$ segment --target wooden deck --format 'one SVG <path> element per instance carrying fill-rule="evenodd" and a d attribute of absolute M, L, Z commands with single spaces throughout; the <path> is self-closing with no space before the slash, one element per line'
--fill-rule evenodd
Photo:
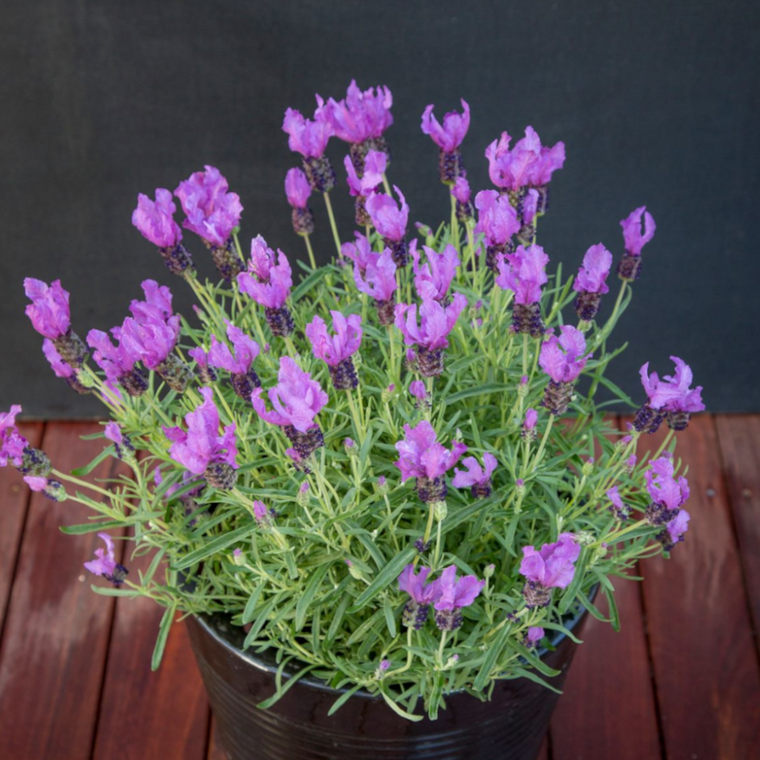
<path fill-rule="evenodd" d="M 622 632 L 591 619 L 542 751 L 542 760 L 714 760 L 752 760 L 760 757 L 760 662 L 757 633 L 760 626 L 760 416 L 699 416 L 680 438 L 679 452 L 690 464 L 692 530 L 670 561 L 652 560 L 643 568 L 644 583 L 621 582 L 618 593 Z M 113 599 L 94 595 L 82 566 L 99 542 L 95 535 L 64 537 L 57 526 L 85 521 L 84 508 L 68 502 L 58 505 L 28 491 L 16 472 L 8 468 L 0 471 L 0 752 L 1 760 L 223 760 L 203 689 L 183 625 L 174 627 L 160 672 L 150 673 L 150 659 L 161 611 L 147 600 Z M 44 449 L 61 471 L 87 462 L 99 448 L 98 441 L 82 441 L 78 436 L 94 431 L 93 423 L 52 423 L 23 425 L 23 434 Z M 104 476 L 118 464 L 105 462 L 95 474 Z"/>

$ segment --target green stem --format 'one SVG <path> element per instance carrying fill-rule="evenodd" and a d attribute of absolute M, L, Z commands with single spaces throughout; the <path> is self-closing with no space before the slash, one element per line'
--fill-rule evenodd
<path fill-rule="evenodd" d="M 443 653 L 447 636 L 448 631 L 444 630 L 443 629 L 442 633 L 438 651 L 438 659 L 441 666 L 443 665 Z"/>
<path fill-rule="evenodd" d="M 310 264 L 313 270 L 317 268 L 312 247 L 310 240 L 310 235 L 307 233 L 303 235 L 306 246 L 309 258 Z"/>
<path fill-rule="evenodd" d="M 539 448 L 533 461 L 534 462 L 533 467 L 535 468 L 540 462 L 554 422 L 555 416 L 554 414 L 550 414 L 549 421 L 546 429 L 541 441 Z"/>
<path fill-rule="evenodd" d="M 325 202 L 333 235 L 337 251 L 338 257 L 341 255 L 341 245 L 333 211 L 329 195 L 326 191 L 323 195 Z"/>
<path fill-rule="evenodd" d="M 390 186 L 386 176 L 384 172 L 382 178 L 382 179 L 385 192 L 389 197 L 392 197 L 392 194 Z"/>
<path fill-rule="evenodd" d="M 49 471 L 56 477 L 80 486 L 85 487 L 110 498 L 114 496 L 112 492 L 89 483 L 73 476 L 64 473 L 54 468 Z"/>

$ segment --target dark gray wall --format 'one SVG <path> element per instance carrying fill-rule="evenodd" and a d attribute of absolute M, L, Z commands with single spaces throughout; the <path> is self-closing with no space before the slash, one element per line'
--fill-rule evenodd
<path fill-rule="evenodd" d="M 311 111 L 314 92 L 341 97 L 352 76 L 364 87 L 384 82 L 393 90 L 395 124 L 387 134 L 395 155 L 390 178 L 406 192 L 414 220 L 437 221 L 448 213 L 448 198 L 437 180 L 435 147 L 419 130 L 420 113 L 432 101 L 441 115 L 464 96 L 472 107 L 473 123 L 463 149 L 474 189 L 489 186 L 483 148 L 505 128 L 514 136 L 531 123 L 546 142 L 566 141 L 568 159 L 552 185 L 552 212 L 541 224 L 540 240 L 552 258 L 575 270 L 589 244 L 602 241 L 618 254 L 622 248 L 618 220 L 645 202 L 659 223 L 656 238 L 645 250 L 645 272 L 618 335 L 632 343 L 611 377 L 639 399 L 637 369 L 646 359 L 667 372 L 669 354 L 677 353 L 691 363 L 711 411 L 760 410 L 759 310 L 756 295 L 760 273 L 754 240 L 758 175 L 758 5 L 747 0 L 532 2 L 424 2 L 244 1 L 125 2 L 4 0 L 0 30 L 0 194 L 0 308 L 5 360 L 0 366 L 0 408 L 17 401 L 33 416 L 74 416 L 98 413 L 98 403 L 78 397 L 52 376 L 39 350 L 41 341 L 23 315 L 22 277 L 59 278 L 72 293 L 74 327 L 80 334 L 119 323 L 142 278 L 153 277 L 173 285 L 180 308 L 189 309 L 189 297 L 129 222 L 137 193 L 175 185 L 206 162 L 218 166 L 244 201 L 244 237 L 259 233 L 294 257 L 302 255 L 301 241 L 292 234 L 282 188 L 284 173 L 296 162 L 279 127 L 286 106 Z M 351 234 L 351 206 L 340 169 L 340 192 L 333 193 L 344 239 Z M 325 256 L 332 251 L 326 220 L 320 215 L 317 245 Z M 343 161 L 344 145 L 335 140 L 328 151 L 336 165 Z M 212 272 L 195 238 L 187 235 L 199 260 Z"/>

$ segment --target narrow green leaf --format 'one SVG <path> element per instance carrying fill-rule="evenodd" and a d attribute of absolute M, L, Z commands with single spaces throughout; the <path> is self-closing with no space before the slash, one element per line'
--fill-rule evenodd
<path fill-rule="evenodd" d="M 397 634 L 395 614 L 387 594 L 384 596 L 383 607 L 384 613 L 388 630 L 392 638 L 395 638 Z"/>
<path fill-rule="evenodd" d="M 418 722 L 422 720 L 424 716 L 420 716 L 409 713 L 404 710 L 392 699 L 387 695 L 385 691 L 381 689 L 381 694 L 389 707 L 402 717 L 413 722 Z"/>
<path fill-rule="evenodd" d="M 205 544 L 206 545 L 188 554 L 173 564 L 173 569 L 180 570 L 188 568 L 212 555 L 245 538 L 253 532 L 256 526 L 254 522 L 250 522 L 233 531 L 219 536 Z"/>
<path fill-rule="evenodd" d="M 244 625 L 250 623 L 254 618 L 254 612 L 263 588 L 263 584 L 260 584 L 251 595 L 244 609 L 242 617 L 242 622 Z"/>
<path fill-rule="evenodd" d="M 296 631 L 300 631 L 304 624 L 309 606 L 313 600 L 319 589 L 326 573 L 329 569 L 330 565 L 324 564 L 316 569 L 307 583 L 303 593 L 299 598 L 296 606 L 295 621 L 295 627 Z"/>
<path fill-rule="evenodd" d="M 574 602 L 580 590 L 580 587 L 584 580 L 586 575 L 585 571 L 589 556 L 588 550 L 584 548 L 576 564 L 576 570 L 572 581 L 565 591 L 558 606 L 558 610 L 560 614 L 565 614 Z"/>
<path fill-rule="evenodd" d="M 357 599 L 349 612 L 357 612 L 365 606 L 381 591 L 396 579 L 406 565 L 410 563 L 415 555 L 416 551 L 415 547 L 410 547 L 398 554 L 381 570 L 372 582 Z"/>
<path fill-rule="evenodd" d="M 603 589 L 608 601 L 611 622 L 614 630 L 619 632 L 620 628 L 620 621 L 619 612 L 615 598 L 614 590 L 610 590 L 606 585 Z"/>
<path fill-rule="evenodd" d="M 513 386 L 500 383 L 487 383 L 480 385 L 454 393 L 441 400 L 443 404 L 448 405 L 454 404 L 467 398 L 495 393 L 502 393 Z"/>
<path fill-rule="evenodd" d="M 141 596 L 140 591 L 128 589 L 119 589 L 111 587 L 96 586 L 92 583 L 91 588 L 93 592 L 99 595 L 118 597 L 135 598 Z"/>
<path fill-rule="evenodd" d="M 58 530 L 67 535 L 80 535 L 100 531 L 106 531 L 111 529 L 124 527 L 127 521 L 111 520 L 105 521 L 95 521 L 88 523 L 69 526 L 61 526 Z"/>
<path fill-rule="evenodd" d="M 511 631 L 511 625 L 505 624 L 498 633 L 495 641 L 489 646 L 482 666 L 473 684 L 473 688 L 477 691 L 482 691 L 494 667 L 497 660 L 505 646 Z"/>
<path fill-rule="evenodd" d="M 288 679 L 284 686 L 279 687 L 273 696 L 257 704 L 257 707 L 261 709 L 267 709 L 273 705 L 282 698 L 293 685 L 301 678 L 316 667 L 318 667 L 314 664 L 311 664 L 302 669 Z"/>
<path fill-rule="evenodd" d="M 243 650 L 247 649 L 256 638 L 268 621 L 269 615 L 277 602 L 277 598 L 273 598 L 263 606 L 256 616 L 256 620 L 246 637 L 243 646 Z"/>
<path fill-rule="evenodd" d="M 142 580 L 142 585 L 146 585 L 150 582 L 163 558 L 165 553 L 164 549 L 161 549 L 156 552 L 146 573 Z"/>
<path fill-rule="evenodd" d="M 579 600 L 592 616 L 603 622 L 607 623 L 611 622 L 610 619 L 604 617 L 601 613 L 583 592 L 578 591 L 578 596 Z"/>
<path fill-rule="evenodd" d="M 327 647 L 333 642 L 342 623 L 347 608 L 350 602 L 350 597 L 344 593 L 333 617 L 325 639 L 324 646 Z"/>
<path fill-rule="evenodd" d="M 151 670 L 155 671 L 159 668 L 163 655 L 171 626 L 174 620 L 176 608 L 173 606 L 166 609 L 161 621 L 158 635 L 152 657 L 151 666 Z"/>
<path fill-rule="evenodd" d="M 518 667 L 514 667 L 514 671 L 515 677 L 523 677 L 539 684 L 558 694 L 562 694 L 562 691 L 553 686 L 534 672 L 533 671 Z"/>
<path fill-rule="evenodd" d="M 81 477 L 89 474 L 103 461 L 109 456 L 113 454 L 114 450 L 113 446 L 108 446 L 101 451 L 90 463 L 82 467 L 71 470 L 71 474 L 76 477 Z"/>
<path fill-rule="evenodd" d="M 307 293 L 325 276 L 326 268 L 321 268 L 314 271 L 300 282 L 291 292 L 291 299 L 293 303 L 296 303 Z"/>
<path fill-rule="evenodd" d="M 336 700 L 331 707 L 328 712 L 328 716 L 332 715 L 352 696 L 358 691 L 362 688 L 361 684 L 357 684 L 347 691 Z"/>

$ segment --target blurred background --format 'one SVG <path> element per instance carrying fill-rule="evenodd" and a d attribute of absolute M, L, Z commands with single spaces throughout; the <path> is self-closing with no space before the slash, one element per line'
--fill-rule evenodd
<path fill-rule="evenodd" d="M 662 374 L 672 370 L 668 355 L 677 354 L 692 365 L 709 411 L 760 411 L 757 287 L 760 265 L 752 238 L 758 185 L 760 7 L 746 0 L 548 2 L 363 2 L 256 0 L 103 3 L 92 0 L 4 0 L 0 32 L 0 164 L 4 173 L 0 191 L 0 303 L 5 359 L 0 366 L 0 409 L 21 402 L 27 417 L 86 417 L 101 412 L 96 399 L 78 396 L 52 374 L 40 350 L 41 340 L 24 315 L 23 278 L 60 279 L 72 295 L 72 326 L 83 338 L 92 327 L 107 329 L 120 322 L 148 276 L 173 287 L 177 311 L 190 312 L 190 289 L 167 272 L 156 250 L 130 224 L 137 193 L 170 188 L 206 164 L 218 166 L 244 204 L 242 243 L 259 233 L 291 257 L 305 257 L 303 243 L 293 234 L 282 185 L 287 168 L 300 164 L 280 126 L 288 105 L 311 115 L 315 93 L 341 99 L 352 77 L 363 88 L 385 83 L 393 91 L 395 123 L 386 134 L 394 157 L 388 178 L 403 190 L 411 207 L 410 220 L 437 224 L 449 215 L 448 191 L 438 182 L 437 148 L 418 126 L 426 104 L 435 103 L 438 118 L 468 100 L 473 121 L 462 148 L 473 192 L 490 187 L 484 150 L 504 129 L 517 138 L 530 123 L 546 144 L 564 140 L 568 159 L 551 183 L 551 210 L 540 224 L 539 241 L 565 273 L 575 272 L 588 246 L 602 241 L 618 258 L 623 249 L 619 220 L 644 203 L 658 224 L 656 237 L 644 250 L 644 271 L 614 340 L 632 343 L 608 375 L 637 401 L 643 398 L 636 372 L 645 361 Z M 332 196 L 343 241 L 353 237 L 353 209 L 342 164 L 347 145 L 333 138 L 328 149 L 340 181 Z M 315 197 L 317 258 L 324 261 L 335 252 L 321 200 Z M 210 258 L 195 235 L 185 237 L 202 275 L 214 272 Z"/>

